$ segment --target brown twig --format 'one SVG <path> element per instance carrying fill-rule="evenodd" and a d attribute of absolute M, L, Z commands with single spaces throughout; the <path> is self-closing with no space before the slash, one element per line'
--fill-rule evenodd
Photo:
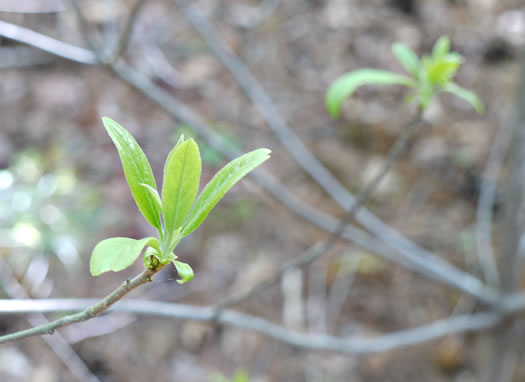
<path fill-rule="evenodd" d="M 56 329 L 65 326 L 90 319 L 99 315 L 108 309 L 132 290 L 150 281 L 154 274 L 155 274 L 163 267 L 160 266 L 154 269 L 146 269 L 140 274 L 131 280 L 127 280 L 120 286 L 107 296 L 95 304 L 76 314 L 66 316 L 51 322 L 32 328 L 5 335 L 0 337 L 0 344 L 23 339 L 29 337 L 38 335 L 53 334 Z"/>

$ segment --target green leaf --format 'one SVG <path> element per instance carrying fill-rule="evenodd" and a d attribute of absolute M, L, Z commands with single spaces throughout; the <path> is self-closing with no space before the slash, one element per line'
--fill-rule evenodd
<path fill-rule="evenodd" d="M 342 104 L 357 88 L 363 85 L 392 85 L 396 84 L 411 87 L 415 87 L 416 83 L 414 79 L 406 76 L 383 70 L 369 69 L 361 69 L 346 74 L 335 81 L 328 90 L 326 95 L 325 102 L 331 116 L 335 118 L 339 115 Z"/>
<path fill-rule="evenodd" d="M 237 370 L 233 376 L 233 382 L 249 382 L 249 376 L 245 371 L 241 370 Z"/>
<path fill-rule="evenodd" d="M 484 106 L 480 99 L 475 93 L 461 87 L 455 83 L 450 82 L 442 86 L 440 90 L 446 92 L 453 94 L 459 97 L 472 105 L 477 112 L 481 114 L 484 110 Z"/>
<path fill-rule="evenodd" d="M 231 161 L 216 174 L 203 190 L 199 196 L 196 203 L 182 228 L 182 236 L 187 235 L 194 231 L 203 221 L 213 208 L 226 193 L 233 186 L 242 178 L 269 158 L 270 150 L 266 149 L 257 149 Z"/>
<path fill-rule="evenodd" d="M 184 263 L 177 260 L 172 260 L 172 262 L 176 268 L 180 278 L 180 279 L 176 281 L 180 284 L 183 284 L 193 279 L 194 275 L 193 271 L 190 265 Z"/>
<path fill-rule="evenodd" d="M 460 66 L 462 61 L 462 57 L 457 54 L 449 54 L 444 56 L 437 60 L 433 60 L 426 65 L 425 68 L 427 75 L 427 77 L 431 84 L 437 84 L 442 85 L 450 81 L 450 80 L 456 73 Z"/>
<path fill-rule="evenodd" d="M 160 212 L 161 208 L 162 210 L 161 200 L 157 190 L 153 188 L 150 185 L 142 183 L 140 185 L 146 189 L 150 194 L 152 198 L 155 202 L 156 206 Z"/>
<path fill-rule="evenodd" d="M 139 240 L 121 237 L 116 237 L 104 240 L 97 244 L 93 251 L 90 261 L 90 270 L 93 276 L 97 276 L 104 272 L 111 271 L 117 272 L 127 268 L 133 264 L 140 255 L 145 246 L 150 246 L 158 249 L 159 244 L 157 238 L 150 237 Z"/>
<path fill-rule="evenodd" d="M 120 157 L 126 178 L 132 194 L 139 209 L 148 222 L 158 229 L 161 229 L 160 211 L 153 197 L 147 189 L 140 184 L 145 184 L 156 190 L 156 183 L 149 163 L 144 153 L 132 135 L 116 122 L 106 116 L 102 119 L 106 129 L 117 149 Z"/>
<path fill-rule="evenodd" d="M 406 70 L 415 77 L 419 76 L 418 75 L 420 64 L 419 58 L 413 50 L 405 44 L 399 42 L 392 45 L 392 51 L 397 60 L 401 63 Z"/>
<path fill-rule="evenodd" d="M 449 53 L 451 44 L 450 40 L 448 36 L 444 35 L 439 38 L 435 43 L 433 47 L 432 54 L 433 59 L 438 59 L 443 56 Z"/>
<path fill-rule="evenodd" d="M 192 138 L 182 143 L 177 144 L 173 150 L 169 154 L 165 164 L 163 185 L 162 190 L 162 208 L 165 226 L 168 233 L 171 234 L 183 224 L 189 213 L 192 207 L 198 192 L 201 172 L 201 159 L 198 146 Z"/>

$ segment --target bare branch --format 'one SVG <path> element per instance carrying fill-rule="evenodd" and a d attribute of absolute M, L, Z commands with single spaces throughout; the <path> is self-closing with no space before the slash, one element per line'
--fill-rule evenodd
<path fill-rule="evenodd" d="M 521 59 L 519 95 L 516 104 L 516 110 L 513 117 L 510 149 L 508 155 L 509 161 L 508 178 L 505 185 L 505 192 L 504 217 L 501 230 L 503 246 L 500 266 L 501 282 L 501 292 L 503 296 L 515 293 L 519 290 L 520 271 L 520 240 L 523 230 L 523 201 L 525 190 L 525 55 Z M 509 319 L 492 333 L 493 344 L 487 365 L 487 369 L 484 377 L 486 382 L 507 382 L 512 380 L 517 360 L 517 351 L 515 337 L 515 320 Z"/>
<path fill-rule="evenodd" d="M 512 130 L 504 122 L 499 129 L 496 135 L 494 143 L 492 144 L 489 156 L 482 180 L 481 189 L 476 212 L 476 234 L 477 252 L 485 281 L 494 287 L 500 286 L 500 278 L 493 250 L 492 233 L 493 210 L 496 197 L 496 186 L 503 164 L 505 155 L 511 142 Z"/>
<path fill-rule="evenodd" d="M 47 36 L 19 26 L 2 21 L 0 21 L 0 36 L 26 44 L 47 52 L 56 56 L 72 61 L 83 64 L 94 64 L 98 63 L 96 55 L 91 51 L 68 44 L 62 42 Z"/>
<path fill-rule="evenodd" d="M 102 51 L 103 44 L 99 34 L 95 27 L 88 22 L 76 0 L 69 0 L 77 18 L 80 28 L 89 48 L 97 55 L 99 61 L 103 61 L 102 57 L 103 49 Z"/>
<path fill-rule="evenodd" d="M 132 34 L 133 28 L 139 15 L 141 10 L 146 2 L 146 0 L 137 0 L 135 3 L 127 20 L 124 28 L 117 42 L 117 44 L 110 55 L 109 61 L 114 61 L 119 58 L 121 54 L 125 51 L 127 47 Z"/>
<path fill-rule="evenodd" d="M 44 337 L 43 339 L 70 371 L 73 376 L 80 382 L 101 382 L 89 369 L 84 362 L 66 340 L 58 334 L 52 337 Z M 29 297 L 23 287 L 18 281 L 12 273 L 10 268 L 6 261 L 0 258 L 0 272 L 2 285 L 10 297 L 27 299 Z M 50 321 L 40 312 L 36 312 L 27 318 L 28 322 L 34 326 L 46 324 Z"/>
<path fill-rule="evenodd" d="M 494 327 L 500 322 L 500 316 L 494 313 L 480 313 L 457 316 L 435 321 L 429 324 L 371 338 L 344 338 L 325 335 L 313 335 L 287 329 L 262 318 L 230 310 L 223 310 L 217 317 L 214 307 L 201 307 L 172 303 L 132 299 L 120 301 L 111 308 L 111 312 L 124 312 L 147 316 L 194 320 L 208 322 L 216 322 L 235 327 L 252 330 L 282 342 L 305 349 L 321 351 L 330 351 L 351 354 L 367 354 L 380 352 L 428 342 L 450 334 L 479 331 Z M 83 309 L 96 301 L 92 299 L 48 299 L 44 300 L 0 300 L 0 314 L 18 314 L 38 311 L 48 313 L 69 312 Z"/>
<path fill-rule="evenodd" d="M 53 334 L 55 330 L 61 327 L 93 318 L 99 315 L 105 311 L 131 291 L 141 285 L 151 281 L 152 276 L 158 272 L 163 267 L 162 265 L 154 269 L 146 269 L 140 274 L 131 280 L 127 280 L 110 294 L 101 300 L 97 302 L 80 312 L 30 329 L 20 331 L 2 336 L 0 336 L 0 344 L 18 340 L 33 336 L 47 334 Z"/>

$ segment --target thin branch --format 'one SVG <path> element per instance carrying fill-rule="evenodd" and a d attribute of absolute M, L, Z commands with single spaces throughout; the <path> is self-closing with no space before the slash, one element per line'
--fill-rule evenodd
<path fill-rule="evenodd" d="M 496 197 L 496 187 L 503 164 L 505 155 L 511 142 L 512 129 L 508 127 L 506 123 L 502 123 L 496 135 L 495 140 L 491 147 L 485 170 L 482 178 L 481 189 L 476 212 L 476 228 L 475 232 L 477 247 L 477 253 L 482 271 L 486 282 L 495 287 L 500 286 L 500 278 L 493 250 L 492 233 L 493 210 Z"/>
<path fill-rule="evenodd" d="M 80 382 L 101 382 L 89 369 L 81 358 L 64 338 L 64 337 L 58 334 L 52 337 L 43 337 L 43 339 L 54 352 L 57 356 L 70 371 L 73 376 Z M 13 274 L 9 265 L 0 256 L 0 272 L 2 285 L 10 297 L 27 299 L 29 296 Z M 34 326 L 42 325 L 49 322 L 45 316 L 41 312 L 36 312 L 27 318 L 28 322 Z"/>
<path fill-rule="evenodd" d="M 91 51 L 62 42 L 26 28 L 22 27 L 2 21 L 0 21 L 0 36 L 26 44 L 59 57 L 78 63 L 91 65 L 98 63 L 96 55 Z"/>
<path fill-rule="evenodd" d="M 357 272 L 359 264 L 363 258 L 362 254 L 359 253 L 352 256 L 352 260 L 355 261 L 355 266 L 350 267 L 348 263 L 343 260 L 342 264 L 337 269 L 335 276 L 327 294 L 326 309 L 326 313 L 327 321 L 326 325 L 328 333 L 333 333 L 337 326 L 344 305 L 351 291 Z"/>
<path fill-rule="evenodd" d="M 0 344 L 18 340 L 33 336 L 47 334 L 53 334 L 56 329 L 78 322 L 85 321 L 99 315 L 105 311 L 131 291 L 139 286 L 151 281 L 152 276 L 159 271 L 162 267 L 160 266 L 154 269 L 146 269 L 140 274 L 131 280 L 127 280 L 120 286 L 107 296 L 79 313 L 63 317 L 54 321 L 32 328 L 5 335 L 0 337 Z"/>
<path fill-rule="evenodd" d="M 522 215 L 525 189 L 525 55 L 522 55 L 521 62 L 519 91 L 512 122 L 511 144 L 508 155 L 509 160 L 507 180 L 505 185 L 504 214 L 502 225 L 502 240 L 503 244 L 500 267 L 501 281 L 501 294 L 505 296 L 518 292 L 520 285 L 520 240 L 523 230 L 523 219 Z M 498 327 L 492 334 L 493 343 L 487 365 L 487 370 L 484 376 L 486 382 L 507 382 L 512 380 L 517 360 L 517 351 L 515 337 L 515 320 L 511 318 Z"/>
<path fill-rule="evenodd" d="M 113 62 L 120 57 L 122 53 L 126 50 L 130 39 L 132 34 L 133 28 L 141 11 L 143 7 L 147 0 L 137 0 L 134 5 L 127 20 L 124 28 L 118 40 L 116 45 L 111 53 L 109 58 L 110 62 Z"/>
<path fill-rule="evenodd" d="M 97 56 L 99 62 L 104 62 L 103 57 L 103 49 L 102 51 L 103 44 L 99 34 L 95 27 L 89 23 L 85 17 L 83 12 L 78 4 L 76 0 L 69 0 L 77 18 L 82 34 L 86 40 L 88 46 Z"/>
<path fill-rule="evenodd" d="M 146 316 L 193 320 L 207 322 L 216 322 L 227 325 L 254 331 L 284 343 L 306 349 L 321 351 L 330 351 L 351 354 L 364 354 L 377 353 L 432 341 L 444 336 L 457 333 L 481 331 L 494 327 L 500 322 L 500 315 L 493 313 L 481 313 L 456 316 L 432 322 L 432 323 L 371 338 L 344 338 L 326 335 L 314 335 L 287 329 L 262 318 L 226 309 L 217 316 L 214 307 L 202 307 L 180 304 L 154 301 L 129 299 L 120 301 L 111 308 L 110 312 L 126 312 Z M 92 299 L 48 299 L 44 300 L 0 300 L 0 314 L 23 314 L 37 311 L 47 313 L 69 312 L 83 309 L 96 301 Z"/>
<path fill-rule="evenodd" d="M 517 293 L 506 296 L 502 299 L 501 306 L 500 310 L 502 314 L 507 315 L 515 314 L 521 312 L 525 310 L 525 293 Z"/>
<path fill-rule="evenodd" d="M 392 244 L 396 243 L 396 254 L 368 234 L 358 228 L 348 227 L 341 236 L 378 255 L 403 266 L 421 273 L 460 290 L 474 297 L 488 305 L 494 305 L 497 301 L 497 297 L 494 291 L 469 274 L 453 266 L 429 252 L 409 243 L 401 247 L 399 240 L 395 238 L 399 234 L 389 228 L 379 237 L 386 238 L 385 242 Z M 201 118 L 185 105 L 179 102 L 163 89 L 155 84 L 147 77 L 141 73 L 131 68 L 120 60 L 110 65 L 115 74 L 130 85 L 134 87 L 156 103 L 175 119 L 179 119 L 189 124 L 206 140 L 209 145 L 229 158 L 233 158 L 241 154 L 224 142 Z M 259 169 L 250 174 L 257 182 L 293 212 L 328 232 L 333 232 L 337 229 L 338 220 L 302 202 L 271 175 L 263 169 Z M 18 39 L 18 34 L 13 35 L 3 34 L 2 24 L 6 24 L 10 28 L 25 32 L 29 30 L 3 22 L 0 26 L 0 35 L 22 42 L 46 51 L 46 47 L 31 39 Z M 315 256 L 316 250 L 323 250 L 317 246 L 310 252 L 310 256 Z M 63 44 L 46 36 L 53 43 L 51 47 L 56 48 L 56 43 Z M 94 61 L 88 63 L 96 63 L 96 54 L 89 52 Z M 375 227 L 386 226 L 377 219 Z M 363 214 L 364 208 L 355 215 L 358 219 Z M 61 54 L 57 54 L 54 48 L 48 52 L 67 58 Z M 65 44 L 66 48 L 79 48 Z M 30 31 L 39 37 L 43 35 Z"/>

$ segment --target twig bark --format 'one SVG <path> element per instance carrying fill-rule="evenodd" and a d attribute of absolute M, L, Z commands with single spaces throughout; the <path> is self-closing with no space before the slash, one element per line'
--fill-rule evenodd
<path fill-rule="evenodd" d="M 51 54 L 77 63 L 86 64 L 97 64 L 98 62 L 96 55 L 91 51 L 62 42 L 37 32 L 9 23 L 0 20 L 0 36 L 29 45 Z"/>
<path fill-rule="evenodd" d="M 82 34 L 86 40 L 88 46 L 97 56 L 98 62 L 103 61 L 103 53 L 104 51 L 103 46 L 103 42 L 101 41 L 101 37 L 95 27 L 88 22 L 84 14 L 77 1 L 78 0 L 69 0 L 77 18 Z"/>
<path fill-rule="evenodd" d="M 78 313 L 60 318 L 54 321 L 32 328 L 5 335 L 0 337 L 0 344 L 19 340 L 33 336 L 48 334 L 53 334 L 55 330 L 61 327 L 90 319 L 99 315 L 108 309 L 114 304 L 121 299 L 128 293 L 139 286 L 151 281 L 152 276 L 160 270 L 161 266 L 154 269 L 146 269 L 140 274 L 131 280 L 127 280 L 120 286 L 107 296 L 91 306 Z"/>
<path fill-rule="evenodd" d="M 417 327 L 375 337 L 355 338 L 344 338 L 327 335 L 314 335 L 287 329 L 262 318 L 226 309 L 217 316 L 214 306 L 202 307 L 155 301 L 130 299 L 120 301 L 109 309 L 113 312 L 126 312 L 146 316 L 193 320 L 207 322 L 216 322 L 235 327 L 254 331 L 284 343 L 306 349 L 320 351 L 330 351 L 348 354 L 368 354 L 381 352 L 419 344 L 434 340 L 450 334 L 481 331 L 492 328 L 500 322 L 501 316 L 495 313 L 481 313 L 460 315 L 436 321 Z M 83 309 L 97 301 L 92 299 L 47 299 L 43 300 L 0 300 L 0 314 L 16 314 L 34 312 L 69 312 Z"/>
<path fill-rule="evenodd" d="M 499 129 L 490 150 L 489 156 L 482 180 L 481 189 L 476 212 L 476 233 L 477 253 L 482 271 L 486 282 L 494 287 L 499 287 L 500 283 L 500 277 L 493 249 L 492 230 L 493 211 L 496 198 L 496 186 L 503 164 L 505 155 L 511 142 L 512 130 L 504 122 Z"/>
<path fill-rule="evenodd" d="M 525 55 L 522 55 L 521 62 L 519 92 L 512 124 L 512 141 L 509 152 L 508 177 L 505 187 L 504 212 L 504 218 L 502 226 L 502 238 L 503 246 L 500 266 L 501 284 L 501 293 L 504 298 L 519 290 L 520 266 L 520 240 L 523 230 L 523 219 L 521 215 L 523 207 L 523 199 L 525 191 Z M 492 347 L 484 377 L 485 382 L 510 382 L 515 369 L 517 358 L 516 342 L 514 337 L 515 321 L 512 317 L 502 323 L 492 334 Z"/>
<path fill-rule="evenodd" d="M 51 349 L 55 352 L 58 357 L 70 371 L 73 376 L 80 382 L 100 382 L 99 378 L 92 374 L 89 369 L 81 358 L 64 338 L 59 334 L 52 337 L 44 337 L 43 339 Z M 7 262 L 0 258 L 0 273 L 2 284 L 4 288 L 10 297 L 27 299 L 29 297 L 23 287 L 14 276 Z M 28 322 L 33 326 L 37 326 L 45 324 L 49 322 L 45 316 L 40 312 L 36 312 L 27 318 Z"/>
<path fill-rule="evenodd" d="M 109 59 L 110 63 L 116 61 L 126 49 L 129 43 L 132 34 L 133 28 L 140 13 L 143 7 L 147 0 L 137 0 L 132 8 L 120 37 L 117 41 L 117 43 L 113 50 L 110 54 Z"/>

